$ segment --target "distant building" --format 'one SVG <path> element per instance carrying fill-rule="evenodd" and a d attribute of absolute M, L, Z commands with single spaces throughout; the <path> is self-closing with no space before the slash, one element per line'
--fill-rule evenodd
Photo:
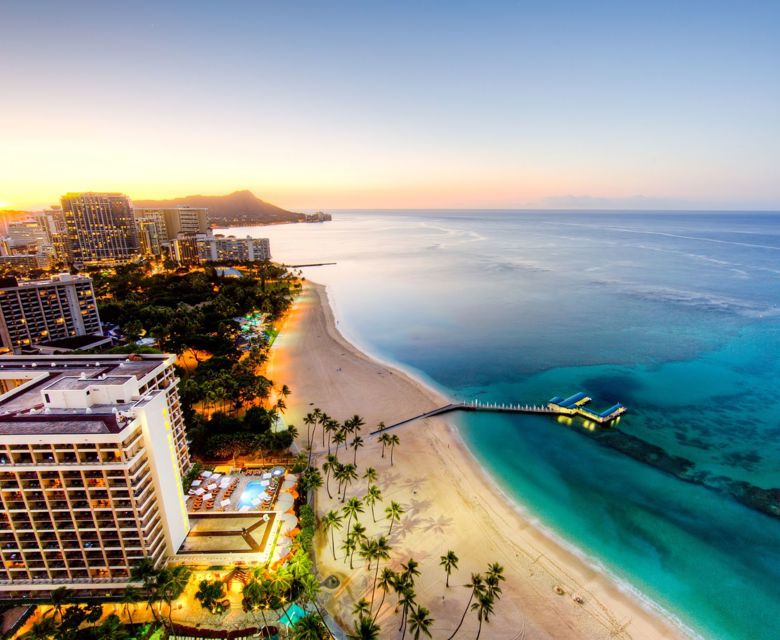
<path fill-rule="evenodd" d="M 198 238 L 207 236 L 205 234 L 179 234 L 171 243 L 171 255 L 175 261 L 182 265 L 191 265 L 200 264 L 200 260 Z"/>
<path fill-rule="evenodd" d="M 137 219 L 137 226 L 141 251 L 144 255 L 151 256 L 160 256 L 162 251 L 164 236 L 160 237 L 159 227 L 153 220 Z"/>
<path fill-rule="evenodd" d="M 113 193 L 88 193 L 68 193 L 61 198 L 67 236 L 67 249 L 70 260 L 77 266 L 125 264 L 136 259 L 140 250 L 137 230 L 129 198 L 123 194 Z"/>
<path fill-rule="evenodd" d="M 201 261 L 264 261 L 270 259 L 270 241 L 266 238 L 253 238 L 249 236 L 242 238 L 231 236 L 218 235 L 210 236 L 198 242 Z"/>
<path fill-rule="evenodd" d="M 304 220 L 308 223 L 315 223 L 329 221 L 333 220 L 331 214 L 327 214 L 320 211 L 313 214 L 306 214 Z"/>
<path fill-rule="evenodd" d="M 248 262 L 270 260 L 271 256 L 269 238 L 253 238 L 249 235 L 245 238 L 238 238 L 234 236 L 214 235 L 210 232 L 205 234 L 180 234 L 174 241 L 174 258 L 182 264 L 194 264 L 206 262 Z"/>
<path fill-rule="evenodd" d="M 31 270 L 48 270 L 51 266 L 51 256 L 46 253 L 4 253 L 0 248 L 0 267 L 6 273 L 8 269 L 23 272 L 27 272 Z"/>
<path fill-rule="evenodd" d="M 19 282 L 16 278 L 0 278 L 0 339 L 5 350 L 19 353 L 22 349 L 46 342 L 78 336 L 103 335 L 91 278 L 64 274 L 48 280 L 26 281 Z"/>
<path fill-rule="evenodd" d="M 39 218 L 30 216 L 32 217 L 10 222 L 7 227 L 7 237 L 9 241 L 9 246 L 13 248 L 30 248 L 33 252 L 37 252 L 38 248 L 41 244 L 48 243 L 49 239 L 47 231 Z"/>
<path fill-rule="evenodd" d="M 131 569 L 146 557 L 159 567 L 181 547 L 190 527 L 181 480 L 191 466 L 174 370 L 173 355 L 99 355 L 71 356 L 14 356 L 0 359 L 0 498 L 0 599 L 43 598 L 61 586 L 74 598 L 120 594 L 130 581 Z"/>

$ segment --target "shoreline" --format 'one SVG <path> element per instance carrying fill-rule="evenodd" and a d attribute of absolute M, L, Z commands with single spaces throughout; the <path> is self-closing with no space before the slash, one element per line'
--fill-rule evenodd
<path fill-rule="evenodd" d="M 697 637 L 675 617 L 550 529 L 507 493 L 473 455 L 455 425 L 442 416 L 416 422 L 400 432 L 401 441 L 393 468 L 378 455 L 381 447 L 369 438 L 358 459 L 359 468 L 369 464 L 379 470 L 379 485 L 388 500 L 396 500 L 408 508 L 397 530 L 393 531 L 391 568 L 413 556 L 419 561 L 424 574 L 418 578 L 418 602 L 432 610 L 435 638 L 456 626 L 469 593 L 461 587 L 473 571 L 483 571 L 488 562 L 500 562 L 507 570 L 503 596 L 490 623 L 483 630 L 487 638 L 517 638 L 520 624 L 528 638 L 625 638 L 641 639 Z M 269 376 L 287 382 L 294 392 L 288 399 L 288 422 L 301 425 L 301 417 L 316 405 L 340 421 L 356 413 L 366 418 L 365 432 L 377 422 L 403 419 L 438 405 L 447 396 L 392 364 L 367 355 L 341 335 L 325 287 L 308 281 L 283 326 L 269 358 Z M 359 558 L 352 572 L 340 559 L 333 561 L 329 541 L 318 536 L 318 565 L 322 576 L 337 575 L 341 585 L 331 593 L 323 590 L 323 603 L 344 628 L 351 626 L 349 610 L 355 601 L 371 593 Z M 438 557 L 451 547 L 460 557 L 459 571 L 453 573 L 450 590 L 445 588 Z M 389 622 L 381 637 L 395 637 L 393 608 L 386 604 L 377 622 Z M 341 506 L 321 488 L 315 497 L 319 513 Z M 382 532 L 383 523 L 373 525 L 370 516 L 361 518 L 371 537 Z M 476 617 L 470 614 L 462 631 L 465 637 L 476 630 Z M 314 448 L 319 464 L 323 458 L 318 434 Z M 351 488 L 350 494 L 362 495 L 364 481 Z M 575 596 L 582 598 L 585 604 L 575 603 Z"/>

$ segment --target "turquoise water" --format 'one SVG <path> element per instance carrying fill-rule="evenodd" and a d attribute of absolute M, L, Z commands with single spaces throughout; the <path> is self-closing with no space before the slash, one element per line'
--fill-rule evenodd
<path fill-rule="evenodd" d="M 255 499 L 264 492 L 264 488 L 260 481 L 249 481 L 245 487 L 237 504 L 238 508 L 245 506 L 253 507 L 252 502 Z"/>
<path fill-rule="evenodd" d="M 457 418 L 464 439 L 506 492 L 591 559 L 650 597 L 705 637 L 720 640 L 777 638 L 780 609 L 780 520 L 740 504 L 724 489 L 739 480 L 764 489 L 780 487 L 780 254 L 780 214 L 689 214 L 466 212 L 341 212 L 333 223 L 254 229 L 250 232 L 270 237 L 274 258 L 294 263 L 337 261 L 337 266 L 307 269 L 304 274 L 328 285 L 344 333 L 362 347 L 413 372 L 457 398 L 509 402 L 537 402 L 583 390 L 604 406 L 618 400 L 630 407 L 618 429 L 688 461 L 687 482 L 586 437 L 576 423 L 568 427 L 547 418 L 465 413 Z"/>

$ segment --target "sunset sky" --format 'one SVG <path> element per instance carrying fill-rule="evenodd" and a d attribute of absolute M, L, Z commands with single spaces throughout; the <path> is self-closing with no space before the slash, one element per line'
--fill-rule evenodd
<path fill-rule="evenodd" d="M 137 199 L 250 189 L 262 198 L 288 208 L 472 207 L 780 208 L 780 2 L 663 1 L 657 2 L 259 2 L 47 2 L 3 0 L 0 8 L 0 206 L 31 208 L 56 202 L 62 193 L 75 190 L 119 190 Z"/>

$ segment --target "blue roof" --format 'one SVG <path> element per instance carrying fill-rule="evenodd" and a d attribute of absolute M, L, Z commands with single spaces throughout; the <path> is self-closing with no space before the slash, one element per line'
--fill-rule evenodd
<path fill-rule="evenodd" d="M 601 417 L 605 417 L 609 415 L 620 408 L 624 406 L 620 403 L 618 403 L 608 409 L 605 410 L 598 414 Z"/>
<path fill-rule="evenodd" d="M 549 400 L 549 403 L 557 404 L 561 402 L 560 401 L 564 400 L 559 396 L 555 396 Z"/>
<path fill-rule="evenodd" d="M 579 401 L 587 397 L 585 393 L 579 392 L 575 394 L 558 403 L 561 406 L 566 407 L 570 407 Z"/>

